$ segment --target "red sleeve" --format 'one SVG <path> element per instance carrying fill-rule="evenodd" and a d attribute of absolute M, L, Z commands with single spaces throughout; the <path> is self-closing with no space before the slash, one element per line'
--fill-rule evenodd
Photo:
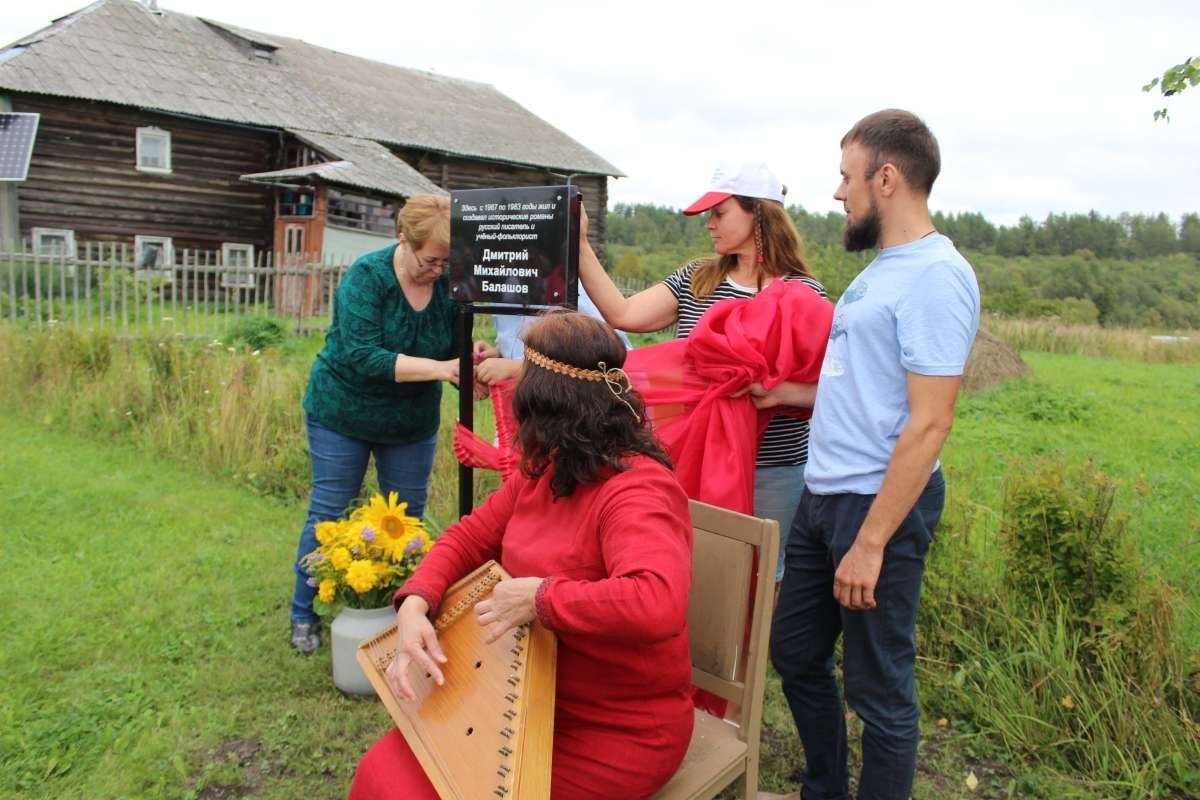
<path fill-rule="evenodd" d="M 487 561 L 500 559 L 502 536 L 514 509 L 517 492 L 526 479 L 515 473 L 479 507 L 444 531 L 414 573 L 394 595 L 393 604 L 397 609 L 406 596 L 416 594 L 427 601 L 431 614 L 435 613 L 447 588 Z"/>
<path fill-rule="evenodd" d="M 594 581 L 548 578 L 539 587 L 535 602 L 539 619 L 552 630 L 592 636 L 617 642 L 644 643 L 659 641 L 681 633 L 686 623 L 691 574 L 692 526 L 686 496 L 671 472 L 650 459 L 639 459 L 640 465 L 610 478 L 598 520 L 598 534 L 608 577 Z"/>

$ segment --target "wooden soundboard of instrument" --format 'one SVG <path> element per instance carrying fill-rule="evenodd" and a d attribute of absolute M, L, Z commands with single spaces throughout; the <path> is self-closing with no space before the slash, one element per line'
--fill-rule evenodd
<path fill-rule="evenodd" d="M 491 644 L 484 643 L 485 630 L 471 613 L 475 604 L 489 596 L 493 587 L 508 576 L 498 564 L 490 561 L 448 589 L 434 623 L 447 662 L 441 666 L 446 683 L 440 687 L 418 666 L 410 665 L 409 679 L 418 699 L 404 702 L 392 693 L 385 674 L 396 653 L 397 633 L 395 625 L 360 646 L 356 658 L 443 800 L 545 800 L 550 797 L 556 663 L 556 638 L 536 620 L 507 633 Z"/>

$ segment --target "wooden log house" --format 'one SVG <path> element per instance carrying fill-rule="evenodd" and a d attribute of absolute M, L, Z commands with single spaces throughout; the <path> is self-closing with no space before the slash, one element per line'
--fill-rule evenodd
<path fill-rule="evenodd" d="M 593 245 L 603 251 L 609 176 L 622 176 L 617 168 L 487 84 L 398 67 L 159 8 L 154 1 L 100 0 L 0 50 L 0 111 L 39 113 L 40 123 L 26 180 L 6 187 L 10 218 L 0 224 L 42 252 L 75 252 L 85 241 L 127 245 L 143 269 L 170 269 L 186 254 L 241 265 L 342 262 L 394 240 L 395 212 L 411 194 L 469 188 L 558 184 L 568 180 L 581 186 L 590 219 Z M 276 286 L 279 302 L 308 304 L 320 292 Z"/>

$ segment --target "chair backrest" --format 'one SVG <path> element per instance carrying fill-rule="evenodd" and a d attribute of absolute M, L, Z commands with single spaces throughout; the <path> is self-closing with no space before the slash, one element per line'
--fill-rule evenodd
<path fill-rule="evenodd" d="M 756 747 L 761 718 L 770 622 L 773 607 L 774 581 L 779 541 L 779 527 L 776 521 L 748 516 L 693 500 L 690 504 L 694 531 L 693 550 L 693 573 L 688 616 L 694 685 L 741 707 L 741 736 Z"/>

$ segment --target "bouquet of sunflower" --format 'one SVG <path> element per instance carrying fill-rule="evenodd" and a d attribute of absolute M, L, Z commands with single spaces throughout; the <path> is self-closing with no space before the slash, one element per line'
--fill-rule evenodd
<path fill-rule="evenodd" d="M 389 605 L 394 592 L 411 574 L 424 555 L 433 546 L 421 520 L 407 514 L 407 503 L 397 503 L 397 493 L 391 491 L 386 500 L 378 493 L 366 504 L 355 509 L 344 519 L 318 523 L 315 532 L 319 547 L 301 560 L 318 592 L 313 608 L 320 614 L 329 614 L 341 607 L 368 609 Z"/>

